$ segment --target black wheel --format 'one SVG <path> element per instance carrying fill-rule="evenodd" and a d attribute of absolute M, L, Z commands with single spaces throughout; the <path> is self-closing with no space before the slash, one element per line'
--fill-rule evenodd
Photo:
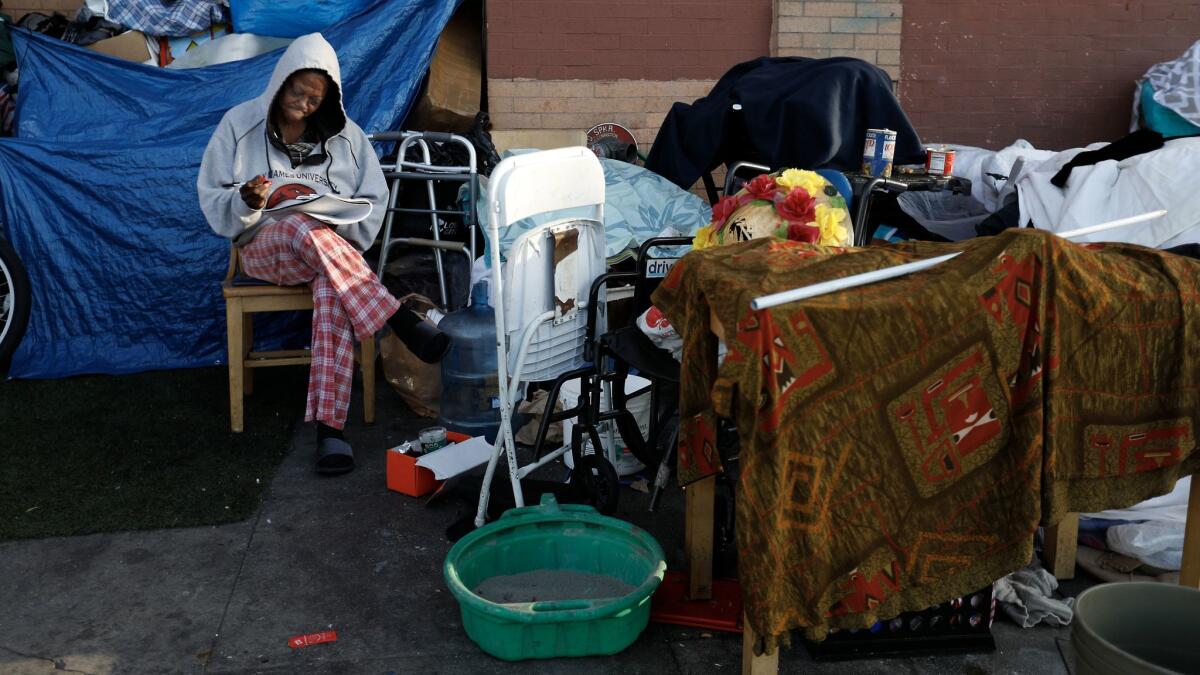
<path fill-rule="evenodd" d="M 16 253 L 6 240 L 0 239 L 0 376 L 7 374 L 13 353 L 25 332 L 29 317 L 31 303 L 30 286 L 27 274 Z"/>
<path fill-rule="evenodd" d="M 573 470 L 570 481 L 575 499 L 580 503 L 588 504 L 604 515 L 612 515 L 616 510 L 619 497 L 619 479 L 615 469 L 604 457 L 594 454 L 582 455 Z"/>
<path fill-rule="evenodd" d="M 621 437 L 628 445 L 630 452 L 646 467 L 652 470 L 658 467 L 669 450 L 674 444 L 677 437 L 679 422 L 677 398 L 671 397 L 664 402 L 660 401 L 659 409 L 650 413 L 658 415 L 657 424 L 652 427 L 657 429 L 657 437 L 643 439 L 633 415 L 622 415 L 616 418 L 616 425 Z"/>

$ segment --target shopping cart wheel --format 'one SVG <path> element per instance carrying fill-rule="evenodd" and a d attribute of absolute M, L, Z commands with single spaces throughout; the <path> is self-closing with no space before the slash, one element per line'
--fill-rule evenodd
<path fill-rule="evenodd" d="M 572 471 L 570 482 L 575 498 L 578 502 L 590 505 L 603 515 L 610 515 L 615 513 L 619 497 L 619 478 L 613 466 L 602 456 L 595 454 L 583 455 Z"/>

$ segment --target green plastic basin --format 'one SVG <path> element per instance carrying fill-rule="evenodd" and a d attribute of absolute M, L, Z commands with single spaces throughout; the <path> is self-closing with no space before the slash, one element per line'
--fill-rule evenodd
<path fill-rule="evenodd" d="M 511 509 L 498 520 L 474 531 L 452 546 L 444 565 L 444 578 L 460 607 L 464 627 L 469 637 L 490 655 L 506 660 L 616 654 L 633 643 L 649 621 L 650 599 L 662 580 L 666 567 L 663 551 L 657 541 L 645 531 L 626 522 L 598 514 L 591 506 L 557 504 L 552 495 L 544 495 L 540 506 Z M 610 576 L 634 587 L 634 591 L 618 598 L 567 600 L 498 604 L 473 593 L 486 578 L 520 574 L 538 570 L 562 570 Z"/>
<path fill-rule="evenodd" d="M 1169 584 L 1150 582 L 1121 582 L 1098 585 L 1086 590 L 1077 597 L 1071 635 L 1077 675 L 1163 675 L 1200 673 L 1200 590 Z"/>

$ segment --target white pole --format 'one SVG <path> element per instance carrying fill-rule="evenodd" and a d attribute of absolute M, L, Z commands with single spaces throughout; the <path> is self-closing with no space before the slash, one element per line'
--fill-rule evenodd
<path fill-rule="evenodd" d="M 791 302 L 873 283 L 902 276 L 932 267 L 958 256 L 961 252 L 949 254 L 927 259 L 810 285 L 757 298 L 750 303 L 753 310 L 766 309 Z"/>
<path fill-rule="evenodd" d="M 1085 227 L 1058 233 L 1058 236 L 1067 239 L 1143 222 L 1155 219 L 1167 214 L 1168 210 L 1163 209 L 1146 213 L 1135 216 L 1111 221 L 1092 226 Z"/>
<path fill-rule="evenodd" d="M 954 253 L 874 271 L 868 272 L 759 297 L 751 301 L 751 308 L 757 311 L 800 300 L 898 277 L 924 270 L 956 257 L 962 252 Z M 1060 233 L 1056 236 L 1066 239 L 1122 227 L 1158 218 L 1166 214 L 1167 210 L 1155 211 Z"/>

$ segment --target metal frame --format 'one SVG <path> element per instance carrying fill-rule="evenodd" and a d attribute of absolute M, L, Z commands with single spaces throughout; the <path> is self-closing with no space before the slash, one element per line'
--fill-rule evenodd
<path fill-rule="evenodd" d="M 389 202 L 384 220 L 383 235 L 376 276 L 382 279 L 390 250 L 396 245 L 425 247 L 434 249 L 435 264 L 439 286 L 440 309 L 451 311 L 447 294 L 442 251 L 456 251 L 468 256 L 469 266 L 476 258 L 476 230 L 478 222 L 476 207 L 478 186 L 477 175 L 477 157 L 473 145 L 464 137 L 452 133 L 399 131 L 372 133 L 368 138 L 377 142 L 399 141 L 396 163 L 381 166 L 389 183 Z M 394 239 L 391 234 L 396 213 L 429 214 L 432 239 L 398 237 Z M 468 206 L 461 210 L 438 209 L 434 192 L 434 181 L 448 181 L 468 184 Z M 432 166 L 429 146 L 431 142 L 454 143 L 466 148 L 470 166 Z M 425 183 L 429 208 L 412 208 L 395 206 L 404 180 L 420 180 Z M 443 242 L 440 238 L 438 218 L 442 215 L 462 216 L 469 233 L 469 242 L 465 246 L 457 242 Z M 414 162 L 405 160 L 408 149 L 414 145 L 420 149 L 422 161 Z"/>

